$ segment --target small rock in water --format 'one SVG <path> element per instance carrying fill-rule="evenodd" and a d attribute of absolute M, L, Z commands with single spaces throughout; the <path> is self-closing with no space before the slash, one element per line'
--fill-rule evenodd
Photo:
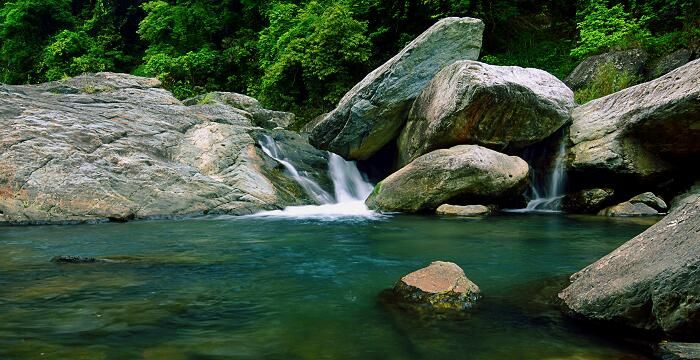
<path fill-rule="evenodd" d="M 662 342 L 657 349 L 656 354 L 659 359 L 666 360 L 700 360 L 700 343 L 690 343 L 668 342 Z"/>
<path fill-rule="evenodd" d="M 436 209 L 436 214 L 441 215 L 451 215 L 472 217 L 483 216 L 489 215 L 491 212 L 491 208 L 481 205 L 471 205 L 461 206 L 455 205 L 443 204 Z"/>
<path fill-rule="evenodd" d="M 392 291 L 394 299 L 400 307 L 420 312 L 457 313 L 470 309 L 481 296 L 479 287 L 467 278 L 463 270 L 457 265 L 451 262 L 435 261 L 428 266 L 404 276 L 397 282 Z"/>
<path fill-rule="evenodd" d="M 68 263 L 72 264 L 89 263 L 94 263 L 99 260 L 93 257 L 73 256 L 54 256 L 50 261 L 54 263 L 64 264 Z"/>
<path fill-rule="evenodd" d="M 664 201 L 650 192 L 646 192 L 638 195 L 625 202 L 607 208 L 600 211 L 597 215 L 614 217 L 647 216 L 661 215 L 666 212 L 668 207 Z"/>

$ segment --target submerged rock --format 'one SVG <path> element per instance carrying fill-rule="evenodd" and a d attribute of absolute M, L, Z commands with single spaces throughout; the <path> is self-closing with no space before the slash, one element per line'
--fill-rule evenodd
<path fill-rule="evenodd" d="M 0 221 L 18 223 L 77 222 L 188 215 L 209 213 L 246 214 L 262 210 L 311 203 L 299 186 L 257 147 L 255 136 L 264 129 L 254 126 L 251 119 L 239 109 L 217 102 L 186 106 L 162 88 L 157 80 L 123 74 L 100 73 L 85 75 L 63 81 L 29 86 L 0 86 L 0 212 L 4 214 Z"/>
<path fill-rule="evenodd" d="M 405 122 L 409 108 L 420 92 L 440 69 L 458 60 L 468 59 L 477 60 L 481 48 L 484 25 L 481 20 L 470 18 L 458 18 L 450 17 L 439 21 L 410 43 L 394 57 L 368 75 L 342 98 L 336 108 L 319 121 L 311 132 L 311 142 L 317 147 L 331 151 L 349 159 L 367 159 L 396 137 Z"/>
<path fill-rule="evenodd" d="M 650 192 L 647 192 L 636 196 L 627 201 L 600 211 L 598 215 L 615 217 L 630 216 L 650 216 L 659 215 L 665 213 L 668 208 L 664 201 Z"/>
<path fill-rule="evenodd" d="M 460 145 L 451 148 L 433 151 L 416 159 L 379 183 L 366 201 L 369 207 L 376 210 L 408 212 L 431 211 L 451 200 L 459 200 L 463 203 L 476 202 L 496 203 L 521 193 L 527 182 L 529 167 L 525 161 L 515 156 L 509 156 L 477 145 Z"/>
<path fill-rule="evenodd" d="M 471 205 L 461 206 L 455 205 L 443 204 L 436 209 L 436 214 L 441 215 L 446 215 L 465 216 L 469 217 L 490 215 L 492 210 L 488 207 L 481 205 Z"/>
<path fill-rule="evenodd" d="M 461 144 L 475 144 L 499 150 L 507 149 L 518 150 L 543 140 L 551 135 L 571 119 L 570 112 L 575 105 L 573 92 L 563 83 L 552 75 L 542 70 L 512 66 L 496 66 L 473 61 L 459 61 L 441 70 L 426 87 L 413 104 L 408 121 L 399 138 L 399 164 L 404 165 L 419 156 L 433 150 Z"/>
<path fill-rule="evenodd" d="M 568 212 L 588 214 L 594 214 L 609 204 L 615 193 L 613 189 L 605 188 L 606 189 L 597 188 L 592 189 L 585 189 L 571 194 L 567 194 L 563 199 L 562 206 L 563 209 Z"/>
<path fill-rule="evenodd" d="M 98 259 L 93 257 L 74 256 L 68 255 L 62 256 L 56 256 L 51 259 L 51 262 L 61 264 L 75 264 L 90 263 L 94 263 L 98 262 Z"/>
<path fill-rule="evenodd" d="M 668 342 L 661 342 L 656 349 L 656 357 L 662 360 L 700 360 L 700 343 L 690 343 Z"/>
<path fill-rule="evenodd" d="M 640 49 L 629 49 L 631 50 L 615 51 L 589 57 L 580 63 L 564 81 L 571 89 L 576 90 L 584 87 L 592 82 L 602 67 L 608 64 L 612 64 L 619 72 L 626 72 L 631 75 L 640 77 L 642 74 L 649 57 L 645 51 Z"/>
<path fill-rule="evenodd" d="M 462 269 L 454 263 L 449 262 L 435 261 L 428 266 L 411 273 L 401 278 L 393 288 L 393 293 L 400 305 L 418 310 L 425 310 L 439 312 L 458 312 L 470 309 L 481 296 L 479 287 L 468 279 Z"/>
<path fill-rule="evenodd" d="M 625 176 L 637 179 L 643 179 L 670 171 L 675 166 L 680 166 L 680 171 L 689 171 L 682 164 L 691 164 L 700 157 L 700 122 L 700 60 L 696 60 L 655 80 L 635 86 L 593 101 L 574 109 L 570 137 L 572 145 L 569 154 L 569 168 L 576 174 L 592 175 L 601 182 L 617 177 Z"/>
<path fill-rule="evenodd" d="M 587 319 L 623 325 L 642 330 L 662 331 L 675 338 L 697 339 L 700 331 L 700 199 L 673 212 L 641 234 L 601 259 L 572 276 L 571 284 L 558 295 L 572 313 Z"/>

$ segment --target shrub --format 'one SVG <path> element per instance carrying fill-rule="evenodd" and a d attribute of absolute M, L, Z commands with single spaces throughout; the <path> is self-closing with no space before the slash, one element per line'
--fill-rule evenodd
<path fill-rule="evenodd" d="M 626 71 L 621 71 L 617 69 L 613 63 L 607 63 L 599 68 L 596 74 L 590 84 L 575 92 L 575 99 L 577 103 L 582 104 L 590 101 L 616 92 L 631 86 L 637 83 L 640 79 Z"/>

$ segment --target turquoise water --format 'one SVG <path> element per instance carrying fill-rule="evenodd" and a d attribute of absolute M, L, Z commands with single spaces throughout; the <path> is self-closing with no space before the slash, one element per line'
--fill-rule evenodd
<path fill-rule="evenodd" d="M 625 221 L 556 215 L 507 215 L 476 220 L 410 216 L 335 221 L 221 217 L 174 221 L 151 221 L 70 226 L 0 227 L 0 359 L 611 359 L 644 359 L 634 347 L 597 335 L 562 317 L 548 302 L 566 277 L 643 231 L 649 224 Z M 378 303 L 378 294 L 402 276 L 435 260 L 455 261 L 482 290 L 484 297 L 468 318 L 459 320 L 418 320 Z M 53 255 L 133 256 L 135 262 L 55 265 L 49 261 Z"/>

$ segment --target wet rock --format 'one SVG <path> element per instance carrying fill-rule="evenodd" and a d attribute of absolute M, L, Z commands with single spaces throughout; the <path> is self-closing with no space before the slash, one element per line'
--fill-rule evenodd
<path fill-rule="evenodd" d="M 461 206 L 455 205 L 443 204 L 436 209 L 436 214 L 441 215 L 450 215 L 471 217 L 491 215 L 491 208 L 481 205 L 471 205 Z"/>
<path fill-rule="evenodd" d="M 646 192 L 638 195 L 625 202 L 619 204 L 602 210 L 598 214 L 602 216 L 620 217 L 631 216 L 649 216 L 660 215 L 666 212 L 667 206 L 663 200 L 650 192 Z"/>
<path fill-rule="evenodd" d="M 442 204 L 455 200 L 459 203 L 482 203 L 496 204 L 521 193 L 527 182 L 529 167 L 525 161 L 515 156 L 509 156 L 477 145 L 460 145 L 447 149 L 437 150 L 421 156 L 380 182 L 366 201 L 369 207 L 376 210 L 408 212 L 432 211 Z"/>
<path fill-rule="evenodd" d="M 95 263 L 99 260 L 93 257 L 73 256 L 67 255 L 69 256 L 56 256 L 51 259 L 51 262 L 61 264 L 74 264 L 91 263 Z"/>
<path fill-rule="evenodd" d="M 663 342 L 658 345 L 656 352 L 656 357 L 661 360 L 700 360 L 700 343 L 690 343 L 668 342 Z"/>
<path fill-rule="evenodd" d="M 542 70 L 512 66 L 496 66 L 473 61 L 459 61 L 442 69 L 418 96 L 411 109 L 408 121 L 399 138 L 399 165 L 404 165 L 421 155 L 433 150 L 461 144 L 475 144 L 501 151 L 505 149 L 518 150 L 543 140 L 551 135 L 571 119 L 570 112 L 575 105 L 573 92 L 563 83 L 552 75 Z"/>
<path fill-rule="evenodd" d="M 569 166 L 572 176 L 591 174 L 599 181 L 625 177 L 629 181 L 639 181 L 659 176 L 672 170 L 676 167 L 677 171 L 688 172 L 687 164 L 695 162 L 700 154 L 700 116 L 700 60 L 696 60 L 655 80 L 632 87 L 590 102 L 575 109 L 572 114 L 573 122 L 570 131 L 571 146 L 569 153 Z"/>
<path fill-rule="evenodd" d="M 435 261 L 428 266 L 402 277 L 393 288 L 393 293 L 399 303 L 407 307 L 425 311 L 446 312 L 458 312 L 470 309 L 481 296 L 479 287 L 468 279 L 462 269 L 454 263 L 449 262 Z"/>
<path fill-rule="evenodd" d="M 612 63 L 618 71 L 624 71 L 634 76 L 639 76 L 641 75 L 649 57 L 645 51 L 640 49 L 632 49 L 621 51 L 615 51 L 589 57 L 580 63 L 564 81 L 571 89 L 576 90 L 582 88 L 591 83 L 601 68 L 607 64 Z"/>
<path fill-rule="evenodd" d="M 313 145 L 338 154 L 348 159 L 360 160 L 369 158 L 388 143 L 396 138 L 407 117 L 411 104 L 436 73 L 444 67 L 458 60 L 478 58 L 482 42 L 483 22 L 479 19 L 450 17 L 440 20 L 409 44 L 394 57 L 368 75 L 342 98 L 336 108 L 324 117 L 312 130 L 310 139 Z"/>
<path fill-rule="evenodd" d="M 266 156 L 257 145 L 256 137 L 263 129 L 254 125 L 249 112 L 224 104 L 224 100 L 186 106 L 162 88 L 157 80 L 116 73 L 86 74 L 63 81 L 29 86 L 0 85 L 0 212 L 4 214 L 0 221 L 15 223 L 85 222 L 180 216 L 199 214 L 245 214 L 287 206 L 313 203 L 293 179 L 285 175 L 276 162 Z M 255 102 L 251 104 L 237 105 L 253 112 Z M 217 94 L 216 99 L 229 99 L 233 94 Z"/>
<path fill-rule="evenodd" d="M 615 193 L 613 189 L 605 188 L 606 189 L 595 188 L 593 189 L 589 189 L 581 190 L 572 194 L 568 194 L 563 198 L 562 207 L 566 212 L 589 214 L 594 214 L 609 204 Z"/>
<path fill-rule="evenodd" d="M 601 259 L 572 276 L 571 284 L 558 295 L 574 315 L 591 320 L 622 325 L 642 330 L 664 332 L 673 338 L 696 340 L 700 331 L 700 235 L 700 199 L 672 212 L 650 228 Z"/>

